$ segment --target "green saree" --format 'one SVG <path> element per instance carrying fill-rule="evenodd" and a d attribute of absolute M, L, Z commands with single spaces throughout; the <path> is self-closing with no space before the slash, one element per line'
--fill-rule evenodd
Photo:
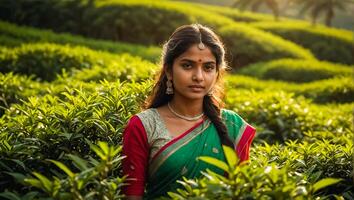
<path fill-rule="evenodd" d="M 225 161 L 219 137 L 215 128 L 209 119 L 205 119 L 201 122 L 200 122 L 184 133 L 175 138 L 171 139 L 167 143 L 160 145 L 160 147 L 150 159 L 148 170 L 147 184 L 144 199 L 154 199 L 161 196 L 166 196 L 168 191 L 174 191 L 183 186 L 175 181 L 181 180 L 183 176 L 187 178 L 197 178 L 201 176 L 201 171 L 208 169 L 222 175 L 225 173 L 220 169 L 201 161 L 196 160 L 200 156 L 206 156 L 213 157 L 217 159 Z M 249 156 L 249 148 L 255 134 L 255 129 L 244 121 L 239 115 L 232 111 L 223 109 L 222 112 L 222 118 L 227 127 L 228 132 L 235 145 L 235 151 L 241 160 L 247 160 Z M 145 127 L 149 126 L 148 125 L 146 120 L 142 120 Z M 163 122 L 159 125 L 163 129 L 165 128 Z M 155 111 L 155 116 L 157 113 L 157 119 L 160 119 L 156 110 Z"/>

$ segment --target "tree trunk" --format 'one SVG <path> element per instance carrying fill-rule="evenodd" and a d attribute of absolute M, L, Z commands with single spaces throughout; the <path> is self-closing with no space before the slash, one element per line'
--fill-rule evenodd
<path fill-rule="evenodd" d="M 329 10 L 327 12 L 325 20 L 325 24 L 330 27 L 331 27 L 331 22 L 334 16 L 334 13 L 333 8 L 329 8 Z"/>
<path fill-rule="evenodd" d="M 315 27 L 316 25 L 317 18 L 319 13 L 319 10 L 315 8 L 313 10 L 312 8 L 311 16 L 312 22 L 312 26 Z"/>
<path fill-rule="evenodd" d="M 279 17 L 279 5 L 277 1 L 275 0 L 267 0 L 266 3 L 268 7 L 269 8 L 270 8 L 273 14 L 275 21 L 278 21 Z"/>

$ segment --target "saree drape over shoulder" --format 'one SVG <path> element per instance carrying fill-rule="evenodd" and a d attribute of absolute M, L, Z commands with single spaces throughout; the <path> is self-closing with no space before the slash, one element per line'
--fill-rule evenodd
<path fill-rule="evenodd" d="M 208 169 L 222 175 L 225 173 L 220 169 L 201 161 L 196 160 L 200 156 L 208 156 L 225 161 L 219 137 L 216 129 L 209 119 L 205 119 L 197 123 L 191 128 L 177 137 L 171 137 L 161 117 L 155 108 L 150 108 L 132 117 L 129 122 L 123 134 L 123 153 L 126 157 L 123 161 L 123 173 L 128 175 L 131 179 L 123 190 L 125 195 L 133 195 L 144 196 L 144 199 L 153 199 L 162 196 L 166 196 L 168 191 L 173 191 L 182 186 L 176 180 L 181 180 L 183 176 L 187 178 L 197 178 L 201 176 L 201 171 Z M 245 160 L 249 159 L 249 149 L 255 134 L 255 129 L 247 123 L 237 114 L 233 111 L 222 109 L 222 118 L 227 127 L 228 133 L 235 145 L 235 151 L 241 160 Z"/>

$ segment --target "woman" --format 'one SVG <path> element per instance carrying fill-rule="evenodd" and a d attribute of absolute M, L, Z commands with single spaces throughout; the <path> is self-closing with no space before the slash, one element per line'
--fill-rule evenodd
<path fill-rule="evenodd" d="M 153 199 L 160 196 L 164 196 L 169 191 L 173 191 L 181 185 L 176 182 L 184 176 L 188 178 L 196 178 L 201 176 L 201 172 L 208 168 L 219 174 L 225 174 L 222 170 L 195 159 L 200 156 L 210 156 L 221 160 L 225 160 L 221 145 L 226 145 L 234 148 L 241 161 L 249 159 L 249 148 L 255 134 L 255 129 L 247 123 L 233 111 L 222 109 L 221 94 L 221 87 L 222 75 L 226 67 L 224 60 L 225 50 L 218 36 L 210 29 L 199 24 L 193 24 L 178 27 L 163 47 L 162 60 L 162 68 L 160 72 L 152 94 L 147 101 L 147 109 L 131 118 L 123 134 L 123 153 L 126 157 L 123 161 L 123 172 L 131 178 L 123 190 L 128 199 Z"/>

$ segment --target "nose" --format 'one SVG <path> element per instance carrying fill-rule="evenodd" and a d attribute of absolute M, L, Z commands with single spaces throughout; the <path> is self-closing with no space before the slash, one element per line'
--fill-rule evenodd
<path fill-rule="evenodd" d="M 192 79 L 195 81 L 200 82 L 204 80 L 204 76 L 203 72 L 202 67 L 199 67 L 195 68 L 195 69 L 193 73 Z"/>

